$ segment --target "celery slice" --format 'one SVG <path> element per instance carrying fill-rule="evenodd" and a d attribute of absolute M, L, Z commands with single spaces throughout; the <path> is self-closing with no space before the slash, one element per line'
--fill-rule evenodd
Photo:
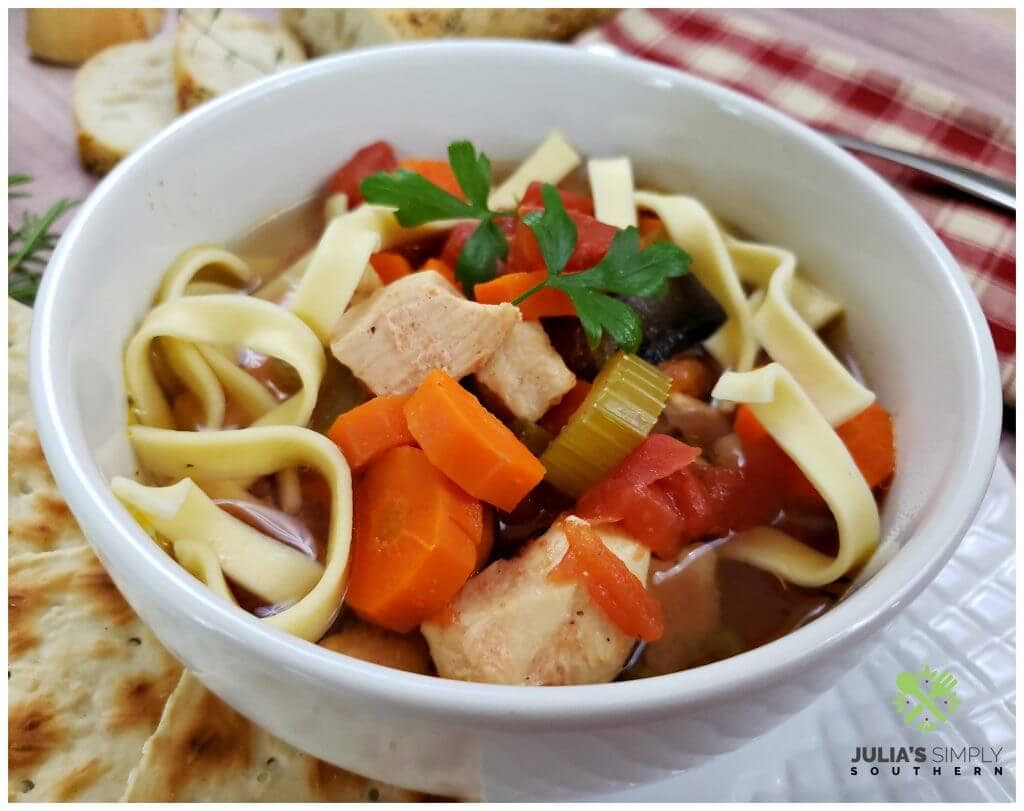
<path fill-rule="evenodd" d="M 601 369 L 587 398 L 540 458 L 547 471 L 547 480 L 558 489 L 576 498 L 617 465 L 627 455 L 638 446 L 654 427 L 666 403 L 672 380 L 653 366 L 634 355 L 618 351 Z"/>

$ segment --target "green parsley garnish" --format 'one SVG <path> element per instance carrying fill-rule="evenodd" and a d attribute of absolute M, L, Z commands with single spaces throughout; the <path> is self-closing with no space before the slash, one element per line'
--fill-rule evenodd
<path fill-rule="evenodd" d="M 481 221 L 461 251 L 455 269 L 456 276 L 470 296 L 476 284 L 493 279 L 497 272 L 497 261 L 508 256 L 508 241 L 493 219 L 501 213 L 490 210 L 488 205 L 491 183 L 491 164 L 486 154 L 478 153 L 469 141 L 456 141 L 448 147 L 449 162 L 460 186 L 467 199 L 463 201 L 433 183 L 418 173 L 403 169 L 388 173 L 376 173 L 362 180 L 360 189 L 366 202 L 394 207 L 397 221 L 404 227 L 412 227 L 439 220 L 472 219 Z"/>
<path fill-rule="evenodd" d="M 542 188 L 544 211 L 531 211 L 522 220 L 534 233 L 549 273 L 546 279 L 517 298 L 513 303 L 517 305 L 530 296 L 546 287 L 561 290 L 570 297 L 591 346 L 596 347 L 605 331 L 626 351 L 636 353 L 643 336 L 641 319 L 633 308 L 613 295 L 662 297 L 667 290 L 667 280 L 686 275 L 691 261 L 689 254 L 670 242 L 658 242 L 641 251 L 639 231 L 633 226 L 617 232 L 605 257 L 594 267 L 575 273 L 565 273 L 564 269 L 575 249 L 577 242 L 577 228 L 564 207 L 556 188 L 545 183 Z"/>
<path fill-rule="evenodd" d="M 543 288 L 563 290 L 571 299 L 591 345 L 596 346 L 605 331 L 625 350 L 636 353 L 642 339 L 642 323 L 635 310 L 615 296 L 663 297 L 667 289 L 667 280 L 687 274 L 691 258 L 673 243 L 658 242 L 641 251 L 639 232 L 634 226 L 617 232 L 605 257 L 596 266 L 574 273 L 563 272 L 577 245 L 577 229 L 553 186 L 546 184 L 542 187 L 544 210 L 528 212 L 521 220 L 533 230 L 549 273 L 548 278 L 515 300 L 516 305 Z M 396 208 L 395 216 L 400 226 L 411 227 L 442 220 L 479 220 L 458 258 L 454 272 L 470 297 L 475 285 L 495 278 L 498 261 L 508 257 L 508 240 L 494 218 L 513 213 L 492 211 L 488 204 L 491 185 L 491 164 L 486 154 L 478 153 L 469 141 L 456 141 L 448 147 L 449 164 L 466 198 L 464 202 L 418 173 L 405 169 L 371 174 L 359 186 L 366 202 Z"/>

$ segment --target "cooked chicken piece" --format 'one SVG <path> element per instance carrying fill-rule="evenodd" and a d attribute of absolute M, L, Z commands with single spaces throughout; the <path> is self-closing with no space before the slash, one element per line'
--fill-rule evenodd
<path fill-rule="evenodd" d="M 550 582 L 546 575 L 560 562 L 568 546 L 560 524 L 555 525 L 544 535 L 530 543 L 516 559 L 497 561 L 467 583 L 443 619 L 422 624 L 439 675 L 449 678 L 490 683 L 536 685 L 564 685 L 609 682 L 621 671 L 636 641 L 616 628 L 592 599 L 582 582 Z M 650 551 L 623 534 L 606 526 L 596 528 L 605 544 L 645 584 L 650 563 Z"/>
<path fill-rule="evenodd" d="M 515 325 L 510 334 L 490 359 L 477 373 L 477 380 L 493 393 L 516 417 L 536 421 L 575 385 L 576 379 L 552 345 L 543 327 L 539 323 L 523 321 Z"/>
<path fill-rule="evenodd" d="M 674 672 L 703 663 L 709 638 L 719 627 L 721 620 L 720 594 L 716 583 L 717 555 L 713 547 L 706 544 L 696 544 L 685 548 L 675 562 L 656 562 L 652 568 L 649 589 L 663 608 L 665 633 L 662 638 L 646 645 L 638 670 L 638 675 L 657 675 Z"/>
<path fill-rule="evenodd" d="M 418 633 L 402 635 L 350 617 L 344 623 L 339 631 L 321 640 L 319 644 L 336 652 L 366 661 L 409 672 L 428 674 L 432 672 L 430 657 L 425 642 Z"/>
<path fill-rule="evenodd" d="M 730 421 L 719 409 L 700 400 L 681 393 L 673 393 L 669 397 L 655 431 L 676 435 L 689 445 L 707 450 L 720 438 L 732 432 Z"/>
<path fill-rule="evenodd" d="M 382 288 L 349 309 L 338 321 L 333 332 L 331 347 L 334 356 L 376 395 L 398 395 L 412 393 L 432 369 L 441 368 L 456 379 L 479 370 L 504 341 L 520 318 L 518 309 L 510 304 L 486 305 L 471 302 L 459 295 L 451 285 L 433 270 L 409 275 Z"/>

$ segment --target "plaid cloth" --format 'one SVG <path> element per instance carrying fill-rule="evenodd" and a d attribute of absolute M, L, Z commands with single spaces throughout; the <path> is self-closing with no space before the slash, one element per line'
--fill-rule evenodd
<path fill-rule="evenodd" d="M 613 21 L 580 37 L 579 44 L 608 43 L 632 55 L 673 66 L 753 96 L 814 127 L 857 136 L 888 146 L 951 161 L 1011 180 L 1015 179 L 1015 132 L 1012 124 L 962 105 L 955 97 L 932 86 L 873 71 L 843 54 L 788 42 L 758 22 L 738 15 L 667 9 L 625 11 Z M 1015 217 L 962 196 L 909 169 L 866 156 L 863 161 L 894 185 L 926 220 L 958 260 L 987 317 L 999 359 L 1005 402 L 1015 403 Z"/>

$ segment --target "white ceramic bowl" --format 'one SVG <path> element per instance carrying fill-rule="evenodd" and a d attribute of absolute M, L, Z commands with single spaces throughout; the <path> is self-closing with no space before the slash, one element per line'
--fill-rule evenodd
<path fill-rule="evenodd" d="M 445 794 L 574 798 L 628 783 L 649 782 L 742 744 L 808 703 L 866 650 L 869 639 L 932 579 L 961 539 L 984 493 L 997 453 L 1001 401 L 994 351 L 981 311 L 947 250 L 907 204 L 877 176 L 809 130 L 744 96 L 656 65 L 556 46 L 489 41 L 391 47 L 312 62 L 208 104 L 174 124 L 118 167 L 87 200 L 53 256 L 37 306 L 31 348 L 32 394 L 44 450 L 70 506 L 124 595 L 170 650 L 231 705 L 283 738 L 327 760 L 384 780 Z M 499 159 L 523 156 L 554 126 L 588 155 L 632 155 L 641 175 L 657 177 L 664 188 L 698 195 L 717 213 L 749 233 L 796 250 L 804 272 L 846 301 L 850 336 L 870 384 L 895 415 L 900 464 L 883 515 L 884 538 L 898 551 L 867 584 L 822 618 L 774 643 L 718 663 L 661 678 L 596 686 L 535 688 L 467 684 L 407 674 L 339 656 L 276 631 L 210 594 L 155 546 L 108 491 L 109 476 L 132 472 L 121 369 L 122 349 L 173 256 L 192 243 L 230 239 L 267 214 L 309 196 L 356 147 L 388 137 L 405 154 L 441 154 L 449 140 L 466 137 Z"/>

